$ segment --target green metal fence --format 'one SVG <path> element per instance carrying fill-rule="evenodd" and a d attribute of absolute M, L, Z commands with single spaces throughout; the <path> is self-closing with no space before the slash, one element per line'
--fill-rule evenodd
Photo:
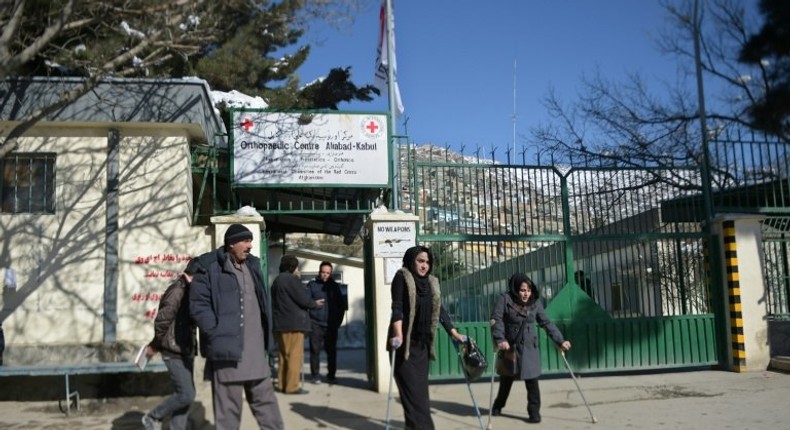
<path fill-rule="evenodd" d="M 759 213 L 771 216 L 786 216 L 790 203 L 790 144 L 754 134 L 735 131 L 726 133 L 711 141 L 711 171 L 714 188 L 712 198 L 716 213 Z"/>
<path fill-rule="evenodd" d="M 506 288 L 506 280 L 514 271 L 523 271 L 537 281 L 548 311 L 575 346 L 568 358 L 581 370 L 626 370 L 676 366 L 681 367 L 718 364 L 722 355 L 725 306 L 719 292 L 723 283 L 708 277 L 721 272 L 719 259 L 707 259 L 708 250 L 717 256 L 718 242 L 705 234 L 704 222 L 722 214 L 762 214 L 766 308 L 770 319 L 790 319 L 790 144 L 743 131 L 735 127 L 719 132 L 709 140 L 711 213 L 706 215 L 700 169 L 674 166 L 635 168 L 599 165 L 593 168 L 499 165 L 469 161 L 471 157 L 452 159 L 443 148 L 430 147 L 428 162 L 412 162 L 408 151 L 408 193 L 402 205 L 420 217 L 419 240 L 433 247 L 436 254 L 435 272 L 442 280 L 444 305 L 462 326 L 489 347 L 487 320 L 497 295 Z M 432 378 L 460 376 L 451 345 L 444 335 L 436 341 L 443 358 L 432 366 Z M 561 361 L 553 348 L 543 348 L 543 371 L 562 371 Z"/>
<path fill-rule="evenodd" d="M 788 255 L 788 245 L 790 233 L 790 144 L 751 133 L 730 131 L 717 137 L 711 143 L 714 185 L 712 200 L 717 213 L 738 213 L 759 214 L 766 217 L 762 222 L 766 306 L 769 318 L 790 319 L 790 263 Z"/>
<path fill-rule="evenodd" d="M 443 163 L 413 163 L 411 206 L 420 219 L 419 242 L 430 245 L 436 257 L 432 272 L 442 280 L 443 304 L 456 322 L 492 355 L 488 317 L 499 294 L 505 290 L 508 277 L 517 270 L 527 273 L 538 285 L 549 314 L 575 346 L 568 357 L 581 371 L 606 371 L 717 364 L 716 340 L 703 252 L 704 237 L 692 196 L 700 189 L 697 169 L 558 168 L 554 167 Z M 461 375 L 454 348 L 445 335 L 437 339 L 438 360 L 431 365 L 432 378 L 452 378 Z M 544 373 L 565 371 L 560 358 L 541 334 Z"/>
<path fill-rule="evenodd" d="M 766 304 L 769 317 L 786 320 L 790 319 L 790 232 L 788 228 L 790 224 L 790 218 L 784 218 L 773 217 L 766 219 L 763 223 L 764 272 L 766 283 Z"/>

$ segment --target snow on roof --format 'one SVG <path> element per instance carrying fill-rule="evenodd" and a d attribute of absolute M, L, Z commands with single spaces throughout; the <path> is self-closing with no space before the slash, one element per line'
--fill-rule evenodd
<path fill-rule="evenodd" d="M 258 108 L 262 109 L 268 107 L 268 104 L 261 97 L 257 96 L 254 97 L 247 95 L 235 90 L 228 92 L 217 91 L 211 90 L 212 103 L 216 106 L 221 103 L 223 103 L 230 108 Z"/>

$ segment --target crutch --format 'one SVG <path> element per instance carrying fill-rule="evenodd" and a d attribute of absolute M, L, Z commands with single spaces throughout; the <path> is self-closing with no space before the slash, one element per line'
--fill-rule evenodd
<path fill-rule="evenodd" d="M 485 430 L 483 423 L 481 414 L 477 403 L 473 393 L 469 379 L 463 364 L 463 360 L 462 353 L 457 344 L 455 344 L 458 353 L 458 357 L 468 390 L 474 406 L 480 426 L 480 430 Z"/>
<path fill-rule="evenodd" d="M 489 400 L 488 416 L 488 420 L 486 428 L 488 430 L 492 430 L 492 423 L 493 395 L 493 388 L 496 371 L 496 364 L 492 368 L 492 372 L 490 385 Z M 498 351 L 498 346 L 492 335 L 492 341 L 494 345 L 494 363 L 496 362 L 496 358 Z M 496 322 L 493 318 L 489 322 L 492 330 Z"/>
<path fill-rule="evenodd" d="M 471 387 L 469 380 L 465 376 L 466 382 L 466 384 L 476 412 L 480 426 L 481 430 L 485 429 L 483 424 L 482 417 L 480 412 Z"/>
<path fill-rule="evenodd" d="M 493 365 L 490 386 L 489 399 L 488 418 L 488 422 L 486 428 L 488 430 L 492 430 L 492 422 L 491 424 L 492 419 L 493 399 L 493 389 L 495 376 L 496 372 L 495 367 Z M 498 350 L 498 348 L 495 344 L 494 349 L 494 357 L 496 357 Z"/>
<path fill-rule="evenodd" d="M 581 389 L 573 372 L 565 355 L 565 351 L 561 351 L 561 354 L 564 361 L 566 367 L 569 371 L 572 378 L 576 386 L 587 409 L 591 417 L 592 423 L 597 423 L 597 419 L 594 415 Z"/>
<path fill-rule="evenodd" d="M 391 347 L 390 358 L 390 362 L 391 366 L 389 384 L 387 404 L 386 415 L 386 430 L 390 430 L 391 409 L 392 393 L 394 378 L 395 354 L 396 350 L 401 344 L 397 342 L 393 342 L 393 344 Z"/>

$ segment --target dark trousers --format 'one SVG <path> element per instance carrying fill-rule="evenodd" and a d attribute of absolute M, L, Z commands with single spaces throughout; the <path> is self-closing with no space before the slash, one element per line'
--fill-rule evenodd
<path fill-rule="evenodd" d="M 431 417 L 428 381 L 429 365 L 429 352 L 428 347 L 411 343 L 410 348 L 410 355 L 408 360 L 404 360 L 405 347 L 399 348 L 395 355 L 395 362 L 394 377 L 400 393 L 401 402 L 404 410 L 405 424 L 405 430 L 434 430 L 434 424 Z"/>
<path fill-rule="evenodd" d="M 311 376 L 316 377 L 320 374 L 320 355 L 323 349 L 327 355 L 327 375 L 330 379 L 335 378 L 337 367 L 337 352 L 338 328 L 324 327 L 316 324 L 312 324 L 312 329 L 309 335 L 310 359 L 310 366 Z"/>
<path fill-rule="evenodd" d="M 530 417 L 540 417 L 540 410 L 541 404 L 539 383 L 537 378 L 534 379 L 524 380 L 527 392 L 527 411 Z M 500 409 L 504 408 L 512 386 L 515 379 L 509 377 L 501 376 L 500 379 L 498 393 L 493 405 L 493 409 Z"/>
<path fill-rule="evenodd" d="M 169 427 L 173 430 L 185 430 L 187 427 L 189 409 L 193 402 L 196 394 L 193 379 L 193 369 L 194 361 L 193 357 L 173 357 L 163 355 L 164 362 L 167 368 L 175 390 L 174 394 L 170 396 L 152 410 L 150 412 L 150 416 L 160 421 L 170 415 L 172 415 Z"/>

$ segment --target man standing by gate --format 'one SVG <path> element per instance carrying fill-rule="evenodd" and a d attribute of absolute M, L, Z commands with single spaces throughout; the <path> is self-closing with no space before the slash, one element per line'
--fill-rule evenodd
<path fill-rule="evenodd" d="M 348 308 L 347 297 L 341 290 L 341 286 L 334 279 L 332 275 L 333 267 L 329 261 L 323 261 L 320 265 L 318 277 L 308 283 L 307 288 L 313 300 L 325 299 L 325 303 L 323 307 L 310 310 L 311 325 L 312 329 L 309 336 L 310 354 L 310 368 L 312 381 L 315 385 L 321 382 L 319 374 L 320 364 L 320 355 L 322 348 L 327 352 L 327 382 L 333 385 L 336 381 L 337 359 L 337 348 L 338 332 L 344 318 L 345 312 Z"/>

